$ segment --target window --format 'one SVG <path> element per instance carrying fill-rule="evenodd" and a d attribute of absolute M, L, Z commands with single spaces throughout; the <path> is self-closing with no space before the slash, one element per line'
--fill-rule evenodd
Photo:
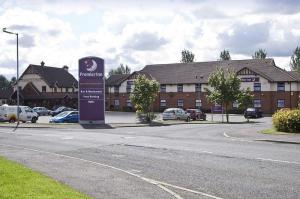
<path fill-rule="evenodd" d="M 119 93 L 119 86 L 114 86 L 114 93 Z"/>
<path fill-rule="evenodd" d="M 69 88 L 66 88 L 66 92 L 69 92 Z"/>
<path fill-rule="evenodd" d="M 232 107 L 235 109 L 237 109 L 239 107 L 239 103 L 236 101 L 232 103 Z"/>
<path fill-rule="evenodd" d="M 183 92 L 183 85 L 182 84 L 178 84 L 177 87 L 177 92 Z"/>
<path fill-rule="evenodd" d="M 166 100 L 162 99 L 161 101 L 160 99 L 160 107 L 166 107 Z"/>
<path fill-rule="evenodd" d="M 278 82 L 277 85 L 277 91 L 285 91 L 285 83 L 283 82 Z"/>
<path fill-rule="evenodd" d="M 196 108 L 200 108 L 202 105 L 201 100 L 197 99 L 199 100 L 195 100 L 195 106 Z"/>
<path fill-rule="evenodd" d="M 277 102 L 277 107 L 280 108 L 284 108 L 285 106 L 285 100 L 283 99 L 278 99 Z"/>
<path fill-rule="evenodd" d="M 42 92 L 46 92 L 46 86 L 42 86 Z"/>
<path fill-rule="evenodd" d="M 254 83 L 254 91 L 259 92 L 261 91 L 261 83 Z"/>
<path fill-rule="evenodd" d="M 114 101 L 114 105 L 117 106 L 121 105 L 120 104 L 119 99 L 115 99 Z"/>
<path fill-rule="evenodd" d="M 126 106 L 128 107 L 132 107 L 132 104 L 130 99 L 127 99 L 126 102 Z"/>
<path fill-rule="evenodd" d="M 57 88 L 55 86 L 54 88 L 54 92 L 57 92 Z"/>
<path fill-rule="evenodd" d="M 197 84 L 195 84 L 195 91 L 197 92 L 201 92 L 201 84 L 199 83 Z"/>
<path fill-rule="evenodd" d="M 178 107 L 182 108 L 184 104 L 184 100 L 182 99 L 178 99 L 177 103 L 178 105 Z"/>
<path fill-rule="evenodd" d="M 254 99 L 253 102 L 255 108 L 261 108 L 261 100 L 259 99 Z"/>
<path fill-rule="evenodd" d="M 126 92 L 129 93 L 131 92 L 132 84 L 133 86 L 133 81 L 129 80 L 131 81 L 127 81 Z"/>
<path fill-rule="evenodd" d="M 164 84 L 160 85 L 160 92 L 166 92 L 166 86 L 167 85 Z"/>

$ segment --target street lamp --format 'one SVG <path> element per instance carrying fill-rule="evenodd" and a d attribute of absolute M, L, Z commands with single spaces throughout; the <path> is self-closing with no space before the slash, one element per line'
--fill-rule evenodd
<path fill-rule="evenodd" d="M 17 126 L 19 123 L 19 82 L 18 84 L 19 76 L 19 59 L 18 44 L 18 33 L 7 31 L 6 28 L 3 28 L 3 32 L 5 33 L 12 34 L 16 35 L 17 41 L 17 82 L 16 80 L 17 84 Z"/>

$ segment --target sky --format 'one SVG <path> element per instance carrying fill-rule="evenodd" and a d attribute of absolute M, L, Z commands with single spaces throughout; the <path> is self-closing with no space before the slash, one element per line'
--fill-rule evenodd
<path fill-rule="evenodd" d="M 187 49 L 194 53 L 196 62 L 218 60 L 221 51 L 225 49 L 230 51 L 231 59 L 250 59 L 256 50 L 260 48 L 267 50 L 267 57 L 274 58 L 276 65 L 289 71 L 290 57 L 297 46 L 300 46 L 300 0 L 249 0 L 245 1 L 235 0 L 146 0 L 62 0 L 0 0 L 0 28 L 19 33 L 19 45 L 20 75 L 26 69 L 29 64 L 40 64 L 43 60 L 47 66 L 61 67 L 65 65 L 69 66 L 69 70 L 77 79 L 78 73 L 78 60 L 83 57 L 90 56 L 96 56 L 104 59 L 106 74 L 111 69 L 117 68 L 121 63 L 130 67 L 132 71 L 140 70 L 146 65 L 151 64 L 174 63 L 180 62 L 182 49 Z M 0 73 L 8 78 L 16 75 L 16 36 L 0 32 Z"/>

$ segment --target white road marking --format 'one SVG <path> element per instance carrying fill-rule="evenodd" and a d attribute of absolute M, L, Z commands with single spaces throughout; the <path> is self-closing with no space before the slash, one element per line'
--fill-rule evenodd
<path fill-rule="evenodd" d="M 64 140 L 70 140 L 75 138 L 71 136 L 68 136 L 66 137 L 60 138 Z"/>
<path fill-rule="evenodd" d="M 300 163 L 299 162 L 287 161 L 283 160 L 279 160 L 264 158 L 256 158 L 256 160 L 266 161 L 277 162 L 281 163 L 294 164 L 300 165 Z"/>
<path fill-rule="evenodd" d="M 155 180 L 148 178 L 142 177 L 142 176 L 123 169 L 119 168 L 109 165 L 84 159 L 76 157 L 46 151 L 35 149 L 13 145 L 1 144 L 0 145 L 14 148 L 26 150 L 40 153 L 44 153 L 52 155 L 56 155 L 56 156 L 68 158 L 81 161 L 100 166 L 113 169 L 127 174 L 136 177 L 149 183 L 157 186 L 165 191 L 169 193 L 177 199 L 183 199 L 182 197 L 171 190 L 165 187 L 166 186 L 171 187 L 188 192 L 208 197 L 215 199 L 223 199 L 223 198 L 211 195 L 203 192 L 197 191 L 182 187 L 170 184 L 160 181 Z"/>
<path fill-rule="evenodd" d="M 249 140 L 247 140 L 240 138 L 230 136 L 225 132 L 223 133 L 224 137 L 231 139 L 233 141 L 249 142 L 251 142 L 251 143 L 255 141 Z"/>

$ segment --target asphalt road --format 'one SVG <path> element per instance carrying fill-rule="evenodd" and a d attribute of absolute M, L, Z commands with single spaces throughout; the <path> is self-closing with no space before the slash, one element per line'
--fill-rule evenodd
<path fill-rule="evenodd" d="M 44 173 L 81 191 L 95 198 L 222 198 L 250 198 L 257 199 L 269 198 L 276 199 L 289 198 L 300 199 L 300 145 L 250 141 L 246 139 L 232 139 L 224 137 L 224 132 L 249 131 L 256 131 L 270 126 L 270 118 L 262 118 L 255 123 L 245 124 L 190 124 L 156 127 L 145 127 L 106 129 L 62 129 L 19 129 L 15 132 L 4 128 L 0 128 L 0 155 L 19 162 Z"/>

